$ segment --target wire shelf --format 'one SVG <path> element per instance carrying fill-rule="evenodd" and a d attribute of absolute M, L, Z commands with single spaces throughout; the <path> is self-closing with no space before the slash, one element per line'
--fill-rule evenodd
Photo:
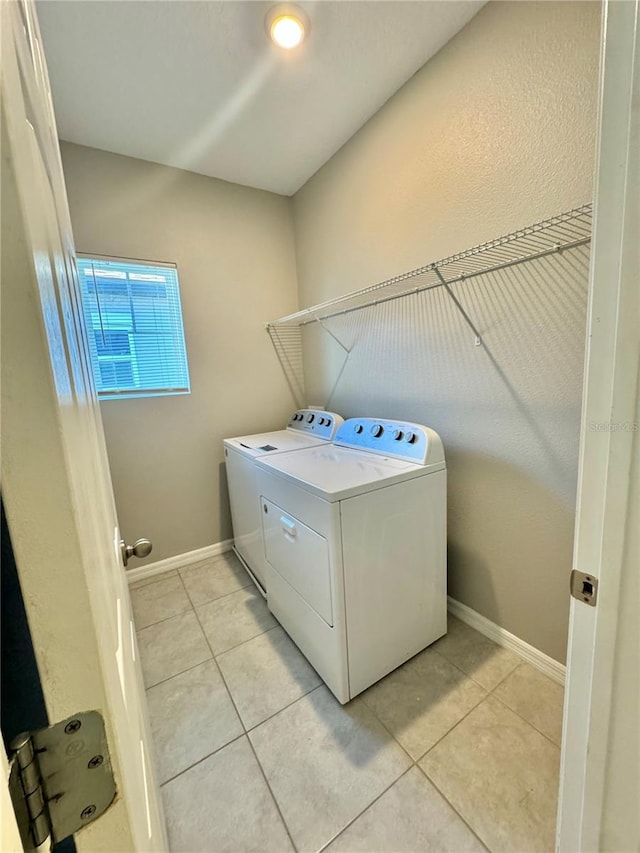
<path fill-rule="evenodd" d="M 302 310 L 269 323 L 267 329 L 273 338 L 275 332 L 287 327 L 299 327 L 318 322 L 432 288 L 444 286 L 452 296 L 448 285 L 583 245 L 591 240 L 592 204 L 586 204 L 556 216 L 513 232 L 504 236 L 365 288 Z"/>

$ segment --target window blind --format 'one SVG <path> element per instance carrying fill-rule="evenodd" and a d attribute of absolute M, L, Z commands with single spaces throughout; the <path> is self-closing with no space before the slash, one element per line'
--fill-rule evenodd
<path fill-rule="evenodd" d="M 125 397 L 190 393 L 190 385 L 176 265 L 78 256 L 78 264 L 83 310 L 87 329 L 93 372 L 99 397 L 109 399 Z"/>

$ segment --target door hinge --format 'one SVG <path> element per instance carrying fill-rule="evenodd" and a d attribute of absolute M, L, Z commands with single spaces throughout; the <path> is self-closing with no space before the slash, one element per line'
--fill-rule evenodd
<path fill-rule="evenodd" d="M 570 590 L 573 597 L 591 606 L 595 606 L 597 602 L 598 580 L 595 576 L 573 569 L 570 578 Z"/>
<path fill-rule="evenodd" d="M 63 721 L 32 733 L 24 733 L 13 739 L 10 745 L 10 776 L 9 785 L 23 844 L 26 851 L 34 850 L 49 838 L 56 843 L 71 835 L 103 814 L 114 800 L 116 788 L 111 766 L 104 724 L 101 714 L 95 710 L 76 714 Z"/>

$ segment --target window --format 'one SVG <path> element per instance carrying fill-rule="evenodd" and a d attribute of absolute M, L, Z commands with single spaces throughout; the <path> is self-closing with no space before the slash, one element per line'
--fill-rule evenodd
<path fill-rule="evenodd" d="M 188 369 L 181 310 L 177 269 L 175 265 L 79 256 L 77 260 L 84 316 L 87 328 L 93 372 L 99 397 L 105 399 L 124 397 L 183 394 L 190 393 Z"/>

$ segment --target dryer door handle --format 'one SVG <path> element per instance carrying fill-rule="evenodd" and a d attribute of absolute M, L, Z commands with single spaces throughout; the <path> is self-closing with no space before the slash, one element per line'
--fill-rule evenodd
<path fill-rule="evenodd" d="M 282 529 L 286 536 L 293 538 L 297 535 L 297 530 L 295 522 L 287 517 L 283 515 L 280 518 Z"/>

